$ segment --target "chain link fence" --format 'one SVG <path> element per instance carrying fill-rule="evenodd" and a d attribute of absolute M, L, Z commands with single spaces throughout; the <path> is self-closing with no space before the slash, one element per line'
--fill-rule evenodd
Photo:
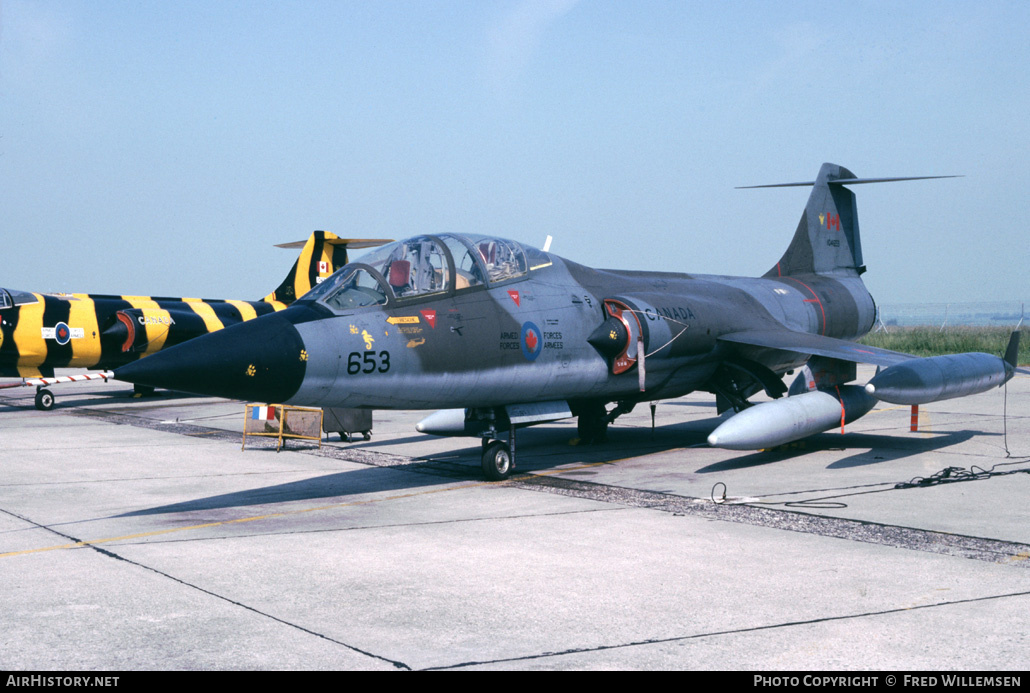
<path fill-rule="evenodd" d="M 886 303 L 878 306 L 878 317 L 875 330 L 889 330 L 892 326 L 906 327 L 917 326 L 989 326 L 1015 329 L 1021 325 L 1026 325 L 1025 312 L 1027 301 L 999 301 L 993 302 L 925 303 Z"/>

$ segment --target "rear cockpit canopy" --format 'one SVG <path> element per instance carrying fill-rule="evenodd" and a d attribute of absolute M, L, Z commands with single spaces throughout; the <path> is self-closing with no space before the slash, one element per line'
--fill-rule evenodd
<path fill-rule="evenodd" d="M 532 261 L 534 267 L 550 265 L 550 260 L 542 252 L 510 240 L 480 235 L 441 234 L 420 236 L 385 245 L 369 252 L 355 262 L 349 263 L 306 294 L 302 300 L 318 300 L 334 310 L 348 310 L 390 302 L 482 288 L 518 280 L 528 273 Z"/>

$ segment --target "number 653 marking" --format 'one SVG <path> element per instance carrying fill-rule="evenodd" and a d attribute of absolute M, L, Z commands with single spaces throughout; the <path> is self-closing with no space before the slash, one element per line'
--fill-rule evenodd
<path fill-rule="evenodd" d="M 354 375 L 360 373 L 364 373 L 369 374 L 377 371 L 381 373 L 387 372 L 390 368 L 390 356 L 389 352 L 384 350 L 379 352 L 372 351 L 356 352 L 351 352 L 348 357 L 347 368 L 347 374 Z"/>

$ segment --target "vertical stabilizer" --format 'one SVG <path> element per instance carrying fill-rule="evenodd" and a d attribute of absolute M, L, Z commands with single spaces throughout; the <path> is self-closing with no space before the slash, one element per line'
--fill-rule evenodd
<path fill-rule="evenodd" d="M 858 178 L 846 168 L 825 162 L 821 167 L 816 181 L 768 185 L 742 186 L 748 188 L 812 186 L 812 191 L 791 243 L 779 262 L 763 276 L 768 277 L 820 274 L 843 276 L 858 276 L 864 272 L 855 195 L 844 185 L 952 178 L 961 176 L 932 176 L 877 178 Z"/>
<path fill-rule="evenodd" d="M 282 248 L 301 248 L 300 256 L 287 276 L 276 290 L 262 299 L 267 302 L 276 301 L 289 304 L 302 296 L 312 288 L 348 262 L 348 248 L 366 248 L 379 246 L 392 241 L 389 239 L 343 239 L 328 231 L 316 230 L 307 240 L 282 244 L 275 246 Z"/>
<path fill-rule="evenodd" d="M 347 243 L 330 232 L 318 230 L 313 232 L 305 243 L 289 243 L 278 246 L 287 248 L 302 247 L 300 255 L 287 276 L 275 291 L 264 298 L 267 302 L 276 301 L 289 304 L 306 293 L 315 285 L 333 272 L 347 263 Z"/>
<path fill-rule="evenodd" d="M 779 262 L 763 276 L 769 277 L 811 274 L 858 275 L 864 272 L 855 195 L 843 186 L 843 182 L 852 182 L 857 180 L 850 170 L 827 162 L 821 168 L 797 228 L 791 243 Z"/>

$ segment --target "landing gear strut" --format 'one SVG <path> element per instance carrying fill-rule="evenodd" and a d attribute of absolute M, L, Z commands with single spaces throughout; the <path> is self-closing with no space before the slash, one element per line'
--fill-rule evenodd
<path fill-rule="evenodd" d="M 611 412 L 606 411 L 605 402 L 594 402 L 583 405 L 578 416 L 577 427 L 578 436 L 582 444 L 604 443 L 607 439 L 607 428 L 616 418 L 631 411 L 635 407 L 635 402 L 620 401 Z"/>
<path fill-rule="evenodd" d="M 579 415 L 577 423 L 577 431 L 581 444 L 604 443 L 607 438 L 607 429 L 609 422 L 604 404 L 598 403 L 587 406 Z"/>

